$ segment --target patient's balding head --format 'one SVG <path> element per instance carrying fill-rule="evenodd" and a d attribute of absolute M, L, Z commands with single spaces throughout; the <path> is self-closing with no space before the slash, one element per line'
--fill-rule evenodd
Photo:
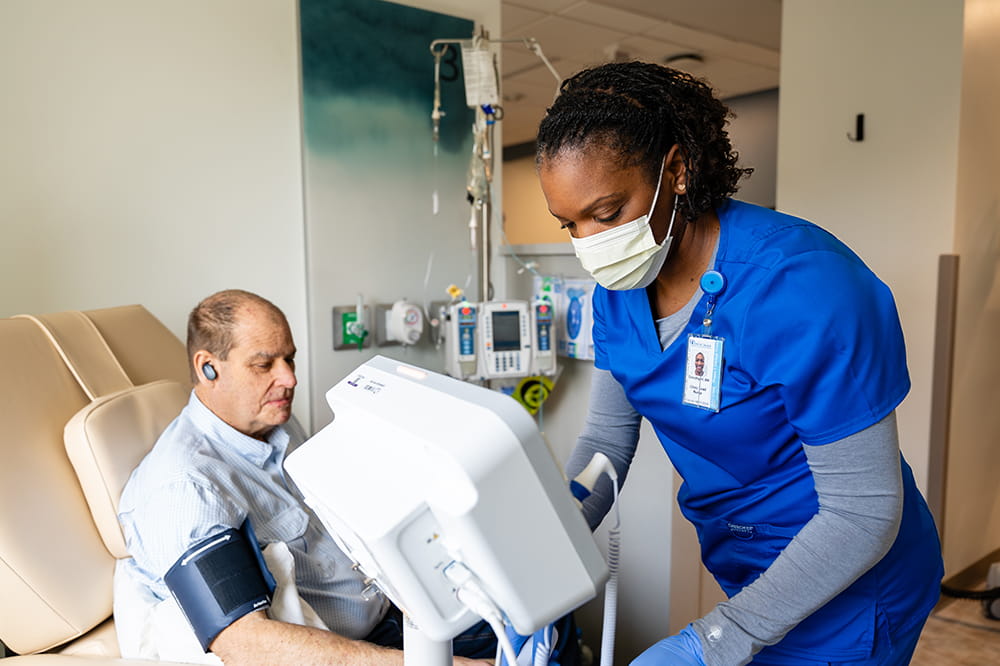
<path fill-rule="evenodd" d="M 287 321 L 282 311 L 268 300 L 254 293 L 237 289 L 229 289 L 212 294 L 201 301 L 191 312 L 188 319 L 187 334 L 187 351 L 192 381 L 197 382 L 197 375 L 193 360 L 195 352 L 204 349 L 220 359 L 227 359 L 235 341 L 234 332 L 241 314 L 251 309 L 269 314 L 275 321 L 287 327 Z"/>

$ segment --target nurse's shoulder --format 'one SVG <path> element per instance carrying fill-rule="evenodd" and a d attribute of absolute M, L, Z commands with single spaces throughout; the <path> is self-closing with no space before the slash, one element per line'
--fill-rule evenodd
<path fill-rule="evenodd" d="M 854 252 L 831 233 L 811 221 L 750 203 L 732 199 L 719 212 L 723 233 L 727 237 L 726 260 L 751 263 L 764 268 L 772 268 L 796 256 L 812 252 L 828 252 L 858 260 Z"/>

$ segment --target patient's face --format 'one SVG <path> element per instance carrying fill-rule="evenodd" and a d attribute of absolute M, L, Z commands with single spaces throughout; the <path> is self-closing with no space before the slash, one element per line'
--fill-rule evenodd
<path fill-rule="evenodd" d="M 286 320 L 256 306 L 245 306 L 239 317 L 234 333 L 234 344 L 227 359 L 219 362 L 218 376 L 209 395 L 209 408 L 230 425 L 243 433 L 263 440 L 272 429 L 289 421 L 296 382 L 294 360 L 296 350 Z"/>

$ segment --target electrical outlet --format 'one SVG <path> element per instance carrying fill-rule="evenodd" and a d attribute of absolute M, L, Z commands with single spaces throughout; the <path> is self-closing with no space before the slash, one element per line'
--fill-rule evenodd
<path fill-rule="evenodd" d="M 333 311 L 333 350 L 358 350 L 371 347 L 372 343 L 371 327 L 368 307 L 364 306 L 362 312 L 362 320 L 360 328 L 357 323 L 357 306 L 334 306 Z"/>

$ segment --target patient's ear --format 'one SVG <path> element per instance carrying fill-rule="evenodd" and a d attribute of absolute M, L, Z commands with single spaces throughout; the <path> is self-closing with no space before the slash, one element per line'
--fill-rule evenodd
<path fill-rule="evenodd" d="M 219 375 L 214 356 L 209 352 L 205 350 L 200 350 L 194 353 L 192 360 L 193 364 L 196 369 L 196 375 L 199 384 L 209 384 L 217 379 Z"/>

